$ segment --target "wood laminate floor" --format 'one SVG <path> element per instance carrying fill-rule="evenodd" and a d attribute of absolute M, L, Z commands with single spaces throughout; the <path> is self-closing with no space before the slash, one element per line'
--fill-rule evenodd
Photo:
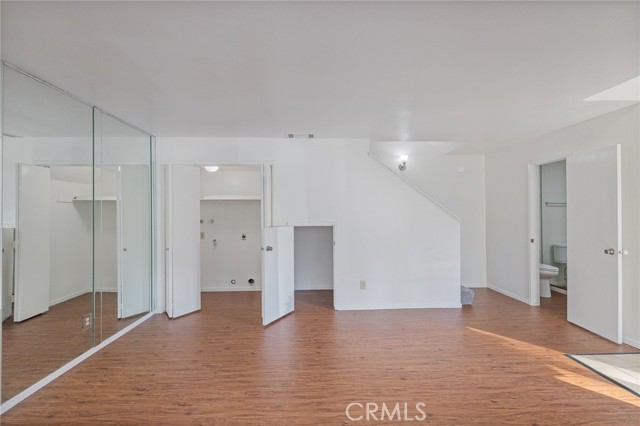
<path fill-rule="evenodd" d="M 173 321 L 161 314 L 154 317 L 2 416 L 2 425 L 288 425 L 593 425 L 638 426 L 640 422 L 640 399 L 567 358 L 563 353 L 624 352 L 633 348 L 612 343 L 567 322 L 565 297 L 555 294 L 536 309 L 487 289 L 478 289 L 474 306 L 455 309 L 373 311 L 335 311 L 331 308 L 332 292 L 296 292 L 296 312 L 265 328 L 260 325 L 260 293 L 202 293 L 202 311 Z M 428 417 L 424 422 L 384 421 L 349 421 L 344 410 L 350 402 L 385 404 L 408 403 L 410 416 L 414 405 L 423 401 Z"/>
<path fill-rule="evenodd" d="M 4 402 L 91 348 L 91 329 L 82 330 L 82 316 L 92 311 L 92 293 L 87 293 L 64 302 L 51 306 L 47 312 L 19 323 L 14 323 L 11 316 L 2 323 L 2 399 Z M 96 297 L 97 326 L 96 331 L 96 344 L 100 342 L 135 321 L 136 317 L 117 320 L 117 293 L 105 292 Z M 104 313 L 101 317 L 100 312 Z"/>

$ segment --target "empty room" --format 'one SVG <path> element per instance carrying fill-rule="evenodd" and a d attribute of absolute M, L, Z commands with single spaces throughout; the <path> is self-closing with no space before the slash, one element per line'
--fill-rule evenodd
<path fill-rule="evenodd" d="M 640 1 L 104 1 L 0 1 L 2 137 L 0 162 L 2 237 L 0 312 L 0 422 L 4 425 L 517 425 L 638 425 L 640 421 Z"/>

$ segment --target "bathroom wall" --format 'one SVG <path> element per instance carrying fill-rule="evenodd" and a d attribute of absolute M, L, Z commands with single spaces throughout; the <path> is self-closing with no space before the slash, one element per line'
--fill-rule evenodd
<path fill-rule="evenodd" d="M 205 238 L 201 240 L 201 275 L 203 291 L 234 291 L 261 290 L 261 202 L 257 200 L 201 200 L 201 218 L 203 222 L 200 226 Z M 248 279 L 252 279 L 256 282 L 250 286 Z M 231 284 L 232 280 L 236 280 L 236 284 Z"/>
<path fill-rule="evenodd" d="M 294 274 L 295 290 L 328 290 L 333 289 L 333 227 L 325 226 L 303 226 L 294 228 Z"/>
<path fill-rule="evenodd" d="M 558 203 L 566 203 L 566 161 L 558 161 L 541 166 L 541 260 L 544 264 L 560 266 L 554 262 L 552 245 L 555 243 L 566 243 L 567 233 L 567 212 L 566 207 L 562 207 L 555 205 Z M 564 285 L 564 278 L 562 272 L 558 277 L 554 278 L 554 282 Z M 547 203 L 555 203 L 551 205 L 547 205 Z"/>

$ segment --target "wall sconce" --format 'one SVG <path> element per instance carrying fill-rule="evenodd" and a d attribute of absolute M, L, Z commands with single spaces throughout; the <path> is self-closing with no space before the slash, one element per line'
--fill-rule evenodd
<path fill-rule="evenodd" d="M 408 160 L 408 155 L 404 154 L 400 156 L 400 160 L 399 169 L 401 171 L 405 171 L 406 169 L 406 164 Z"/>

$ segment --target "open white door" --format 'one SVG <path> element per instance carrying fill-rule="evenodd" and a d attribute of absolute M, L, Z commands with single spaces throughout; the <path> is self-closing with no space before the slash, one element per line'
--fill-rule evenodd
<path fill-rule="evenodd" d="M 149 167 L 145 165 L 124 165 L 118 167 L 117 227 L 118 231 L 118 318 L 124 318 L 148 312 L 150 308 L 151 274 L 150 218 Z"/>
<path fill-rule="evenodd" d="M 50 200 L 50 168 L 23 164 L 18 166 L 17 210 L 16 229 L 16 249 L 14 321 L 19 322 L 48 311 L 50 288 Z"/>
<path fill-rule="evenodd" d="M 268 227 L 263 229 L 263 273 L 262 306 L 263 325 L 266 325 L 294 311 L 294 229 L 291 225 L 285 227 Z"/>
<path fill-rule="evenodd" d="M 621 172 L 620 168 L 621 158 L 620 144 L 584 154 L 575 155 L 567 158 L 567 234 L 568 266 L 570 273 L 570 282 L 568 286 L 568 321 L 615 342 L 622 343 L 622 307 L 621 303 L 622 279 L 622 267 Z"/>
<path fill-rule="evenodd" d="M 166 249 L 165 253 L 167 301 L 167 313 L 170 318 L 179 317 L 201 309 L 200 221 L 200 168 L 194 166 L 170 165 L 165 168 L 166 186 L 166 209 L 165 213 L 166 229 L 165 239 Z"/>

